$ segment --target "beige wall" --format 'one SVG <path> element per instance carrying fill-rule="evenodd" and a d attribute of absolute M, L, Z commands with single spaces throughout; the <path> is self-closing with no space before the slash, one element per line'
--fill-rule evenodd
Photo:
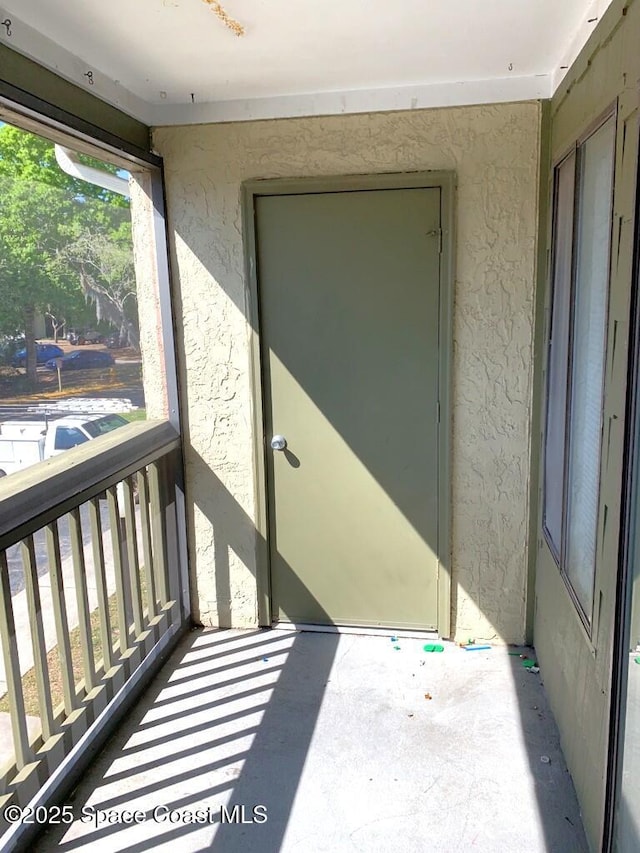
<path fill-rule="evenodd" d="M 603 441 L 593 614 L 591 635 L 585 630 L 544 538 L 539 534 L 537 561 L 535 643 L 553 712 L 559 726 L 563 749 L 576 786 L 591 847 L 599 850 L 602 834 L 605 800 L 613 641 L 616 630 L 615 609 L 620 525 L 627 374 L 627 358 L 635 217 L 635 192 L 638 155 L 638 101 L 637 82 L 640 77 L 640 2 L 614 1 L 555 96 L 552 105 L 552 157 L 556 163 L 613 103 L 618 105 L 611 272 L 603 421 Z M 547 292 L 547 326 L 549 320 L 550 300 Z"/>
<path fill-rule="evenodd" d="M 536 102 L 396 113 L 164 128 L 154 132 L 154 146 L 165 159 L 169 219 L 179 317 L 178 340 L 186 418 L 187 504 L 192 515 L 191 550 L 196 615 L 206 624 L 255 625 L 257 620 L 254 455 L 252 431 L 252 398 L 244 252 L 240 203 L 242 182 L 248 179 L 419 170 L 454 170 L 458 181 L 453 383 L 452 518 L 453 623 L 457 637 L 523 641 L 526 593 L 532 357 L 540 107 Z"/>

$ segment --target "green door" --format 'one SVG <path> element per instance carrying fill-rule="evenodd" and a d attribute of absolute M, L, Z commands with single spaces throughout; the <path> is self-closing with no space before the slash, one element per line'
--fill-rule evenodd
<path fill-rule="evenodd" d="M 261 196 L 255 199 L 258 283 L 265 411 L 272 614 L 274 620 L 309 624 L 437 628 L 438 480 L 439 272 L 440 188 L 412 188 Z M 286 438 L 285 450 L 271 449 L 274 434 Z"/>

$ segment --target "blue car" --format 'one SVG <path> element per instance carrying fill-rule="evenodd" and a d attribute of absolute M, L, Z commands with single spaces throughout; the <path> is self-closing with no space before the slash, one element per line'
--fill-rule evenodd
<path fill-rule="evenodd" d="M 115 362 L 111 354 L 105 351 L 95 350 L 76 350 L 61 358 L 61 370 L 86 369 L 102 367 L 108 367 L 114 364 Z M 52 358 L 45 363 L 46 369 L 57 370 L 56 358 Z"/>
<path fill-rule="evenodd" d="M 36 354 L 37 364 L 45 364 L 49 360 L 64 356 L 64 351 L 56 345 L 50 344 L 36 344 Z M 23 348 L 14 355 L 11 361 L 13 367 L 26 367 L 26 348 Z"/>

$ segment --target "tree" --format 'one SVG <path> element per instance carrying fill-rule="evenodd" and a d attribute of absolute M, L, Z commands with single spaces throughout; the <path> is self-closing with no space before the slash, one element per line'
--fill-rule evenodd
<path fill-rule="evenodd" d="M 135 270 L 130 235 L 113 233 L 109 236 L 103 233 L 95 233 L 87 232 L 66 247 L 63 254 L 66 260 L 78 270 L 80 281 L 87 299 L 94 304 L 98 321 L 103 319 L 119 328 L 121 338 L 126 338 L 130 346 L 139 347 L 139 332 L 137 315 Z"/>
<path fill-rule="evenodd" d="M 98 234 L 107 241 L 115 234 L 120 242 L 130 224 L 128 218 L 128 200 L 119 195 L 68 176 L 58 167 L 52 142 L 8 125 L 1 125 L 0 130 L 0 293 L 0 335 L 24 331 L 27 348 L 27 372 L 31 380 L 36 380 L 35 316 L 39 312 L 69 319 L 82 313 L 86 305 L 84 288 L 77 268 L 65 253 L 68 246 L 89 233 Z M 115 173 L 118 168 L 84 158 L 93 165 Z"/>
<path fill-rule="evenodd" d="M 45 315 L 49 320 L 51 324 L 53 332 L 54 342 L 57 343 L 60 335 L 64 335 L 66 324 L 66 317 L 61 314 L 57 316 L 51 312 L 51 306 L 49 305 Z"/>

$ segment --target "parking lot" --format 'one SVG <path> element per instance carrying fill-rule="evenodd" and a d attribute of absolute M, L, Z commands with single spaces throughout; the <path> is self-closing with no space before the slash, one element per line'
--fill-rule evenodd
<path fill-rule="evenodd" d="M 141 368 L 141 354 L 133 348 L 108 349 L 105 344 L 89 344 L 74 346 L 65 340 L 40 339 L 40 343 L 59 346 L 65 356 L 75 352 L 102 352 L 111 354 L 115 363 L 111 365 L 74 370 L 65 370 L 61 373 L 62 387 L 60 391 L 57 371 L 48 369 L 43 365 L 38 366 L 35 386 L 29 382 L 25 369 L 7 364 L 0 365 L 0 406 L 4 406 L 36 402 L 59 401 L 71 396 L 123 397 L 129 399 L 138 407 L 144 407 Z"/>

